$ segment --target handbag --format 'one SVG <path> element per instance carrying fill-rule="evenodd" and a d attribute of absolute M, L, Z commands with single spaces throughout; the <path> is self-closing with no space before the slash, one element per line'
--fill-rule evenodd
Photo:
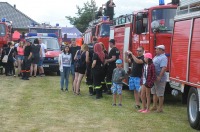
<path fill-rule="evenodd" d="M 2 63 L 7 63 L 8 61 L 8 57 L 10 53 L 11 52 L 11 48 L 8 54 L 8 55 L 4 55 L 3 60 L 2 58 Z"/>

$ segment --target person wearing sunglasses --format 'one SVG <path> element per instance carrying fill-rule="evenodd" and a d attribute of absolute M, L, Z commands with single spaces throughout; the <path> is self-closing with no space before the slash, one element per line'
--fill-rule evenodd
<path fill-rule="evenodd" d="M 131 73 L 129 80 L 129 90 L 134 90 L 135 106 L 136 109 L 140 109 L 140 96 L 139 96 L 141 85 L 140 87 L 140 82 L 142 75 L 143 64 L 145 63 L 144 58 L 144 48 L 141 46 L 137 48 L 137 53 L 136 57 L 131 51 L 128 51 L 124 54 L 126 54 L 126 63 L 130 63 L 132 64 L 132 68 Z"/>

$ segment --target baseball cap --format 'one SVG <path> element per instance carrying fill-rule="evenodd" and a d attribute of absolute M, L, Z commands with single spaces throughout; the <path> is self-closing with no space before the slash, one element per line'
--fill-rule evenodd
<path fill-rule="evenodd" d="M 116 60 L 116 64 L 122 64 L 122 60 L 121 59 L 117 59 L 119 60 Z"/>
<path fill-rule="evenodd" d="M 146 58 L 152 59 L 152 54 L 150 53 L 145 53 L 144 56 Z"/>
<path fill-rule="evenodd" d="M 165 46 L 163 45 L 159 45 L 154 48 L 159 48 L 165 50 Z"/>
<path fill-rule="evenodd" d="M 112 43 L 115 44 L 115 40 L 114 39 L 110 39 L 109 43 L 110 42 Z"/>

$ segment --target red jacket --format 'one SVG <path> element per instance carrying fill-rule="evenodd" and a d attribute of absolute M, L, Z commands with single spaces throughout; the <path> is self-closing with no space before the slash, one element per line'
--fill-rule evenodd
<path fill-rule="evenodd" d="M 156 79 L 155 67 L 153 63 L 152 64 L 148 64 L 147 74 L 146 83 L 144 85 L 148 88 L 152 88 Z M 144 66 L 143 68 L 142 75 L 141 79 L 140 84 L 143 85 L 143 78 Z"/>

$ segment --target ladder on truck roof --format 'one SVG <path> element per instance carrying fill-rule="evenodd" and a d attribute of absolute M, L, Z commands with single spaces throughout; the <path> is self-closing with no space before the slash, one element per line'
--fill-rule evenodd
<path fill-rule="evenodd" d="M 200 16 L 200 0 L 181 0 L 180 5 L 181 6 L 178 6 L 175 18 L 175 20 L 183 19 L 187 19 Z"/>

